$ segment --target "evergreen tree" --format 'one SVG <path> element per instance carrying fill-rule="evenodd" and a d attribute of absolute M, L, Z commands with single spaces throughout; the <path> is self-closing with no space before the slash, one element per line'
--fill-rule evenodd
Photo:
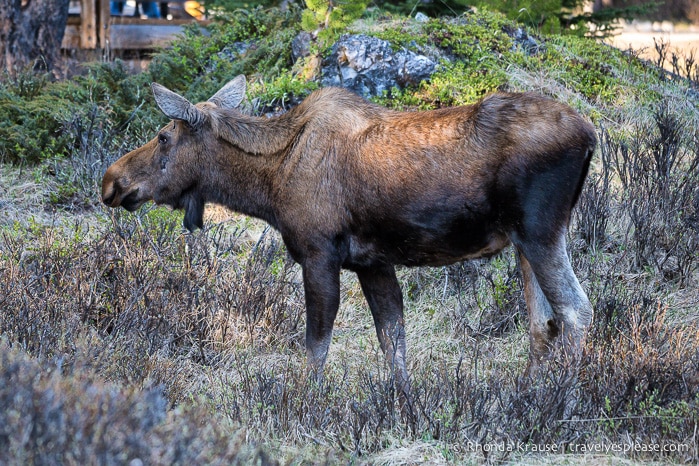
<path fill-rule="evenodd" d="M 641 4 L 632 4 L 621 7 L 604 8 L 593 12 L 586 12 L 582 9 L 590 0 L 424 0 L 416 3 L 415 0 L 390 0 L 379 5 L 385 9 L 406 14 L 413 14 L 420 11 L 434 17 L 444 15 L 458 15 L 471 6 L 500 12 L 512 19 L 545 33 L 554 33 L 571 32 L 582 35 L 591 34 L 598 36 L 610 35 L 614 30 L 617 22 L 620 18 L 629 19 L 646 16 L 657 8 L 659 2 L 648 2 Z"/>
<path fill-rule="evenodd" d="M 302 19 L 302 27 L 309 32 L 318 32 L 318 37 L 322 40 L 332 37 L 339 31 L 361 16 L 367 7 L 369 1 L 355 0 L 306 0 L 307 9 L 304 11 Z"/>

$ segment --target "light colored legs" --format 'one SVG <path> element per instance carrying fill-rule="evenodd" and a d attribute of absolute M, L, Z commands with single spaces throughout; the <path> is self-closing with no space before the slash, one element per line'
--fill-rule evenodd
<path fill-rule="evenodd" d="M 542 360 L 549 352 L 555 339 L 560 336 L 560 341 L 565 354 L 576 359 L 581 356 L 586 332 L 592 321 L 592 307 L 577 278 L 574 273 L 566 252 L 564 236 L 562 234 L 549 248 L 538 245 L 530 245 L 523 242 L 516 244 L 519 254 L 524 284 L 524 291 L 530 318 L 530 358 L 527 373 L 531 374 Z"/>

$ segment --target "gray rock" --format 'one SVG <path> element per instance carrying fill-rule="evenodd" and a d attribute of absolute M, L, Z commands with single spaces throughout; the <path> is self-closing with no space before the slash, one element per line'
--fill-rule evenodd
<path fill-rule="evenodd" d="M 298 34 L 292 41 L 291 46 L 292 57 L 294 61 L 302 57 L 306 57 L 310 55 L 310 46 L 312 39 L 312 37 L 310 33 L 303 31 Z"/>
<path fill-rule="evenodd" d="M 347 88 L 365 97 L 378 96 L 394 87 L 403 88 L 409 85 L 417 85 L 423 80 L 428 80 L 438 67 L 438 58 L 420 54 L 410 50 L 402 49 L 394 51 L 388 41 L 360 34 L 358 35 L 345 35 L 335 44 L 329 57 L 323 60 L 321 71 L 321 86 L 338 86 Z"/>
<path fill-rule="evenodd" d="M 521 28 L 517 28 L 513 33 L 509 34 L 513 39 L 516 47 L 518 46 L 522 48 L 527 55 L 535 55 L 542 52 L 545 52 L 546 47 L 541 43 L 527 34 L 525 30 Z"/>
<path fill-rule="evenodd" d="M 216 54 L 219 60 L 234 62 L 245 55 L 250 49 L 254 49 L 256 47 L 256 43 L 252 41 L 242 41 L 238 42 L 235 42 L 225 47 Z M 216 70 L 216 61 L 210 61 L 205 67 L 206 72 L 210 73 Z"/>

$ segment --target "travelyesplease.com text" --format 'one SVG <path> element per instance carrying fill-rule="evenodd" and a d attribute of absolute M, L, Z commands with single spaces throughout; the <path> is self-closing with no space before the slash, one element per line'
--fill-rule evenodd
<path fill-rule="evenodd" d="M 490 453 L 505 452 L 538 453 L 552 454 L 557 453 L 587 454 L 592 453 L 602 453 L 606 454 L 621 453 L 640 453 L 644 452 L 655 453 L 681 453 L 690 451 L 690 445 L 683 443 L 644 443 L 640 442 L 622 443 L 599 443 L 595 442 L 569 443 L 536 444 L 520 442 L 514 443 L 481 443 L 468 441 L 465 446 L 467 451 Z"/>

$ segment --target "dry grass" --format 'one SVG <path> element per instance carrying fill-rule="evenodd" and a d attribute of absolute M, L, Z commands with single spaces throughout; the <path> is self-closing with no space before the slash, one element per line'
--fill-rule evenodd
<path fill-rule="evenodd" d="M 699 276 L 699 156 L 696 112 L 677 91 L 667 91 L 665 104 L 601 126 L 598 158 L 574 215 L 569 250 L 576 270 L 595 307 L 595 322 L 589 334 L 581 371 L 573 371 L 563 357 L 554 357 L 538 379 L 519 385 L 528 350 L 526 310 L 515 255 L 509 250 L 495 259 L 435 269 L 399 269 L 399 276 L 405 295 L 408 349 L 417 416 L 413 425 L 401 416 L 389 371 L 378 347 L 371 317 L 353 274 L 342 274 L 343 298 L 324 381 L 319 387 L 307 379 L 305 367 L 303 290 L 298 266 L 290 261 L 277 234 L 254 221 L 218 211 L 203 233 L 183 234 L 180 214 L 153 208 L 133 214 L 104 210 L 94 202 L 47 213 L 42 179 L 2 168 L 3 218 L 0 232 L 0 463 L 126 464 L 138 458 L 145 464 L 347 463 L 388 464 L 515 463 L 519 464 L 564 463 L 576 464 L 695 463 L 699 460 L 699 397 Z M 94 192 L 105 160 L 96 155 L 69 172 Z M 521 86 L 545 86 L 520 73 Z M 675 450 L 647 451 L 651 445 Z"/>
<path fill-rule="evenodd" d="M 179 216 L 160 209 L 134 215 L 117 213 L 94 228 L 76 222 L 73 228 L 40 226 L 5 228 L 0 236 L 2 284 L 0 326 L 4 338 L 2 374 L 6 382 L 0 394 L 8 428 L 0 436 L 7 461 L 94 461 L 121 465 L 134 458 L 164 458 L 161 462 L 228 463 L 238 458 L 292 462 L 354 461 L 396 465 L 411 461 L 434 463 L 496 461 L 537 462 L 542 456 L 531 450 L 546 445 L 567 446 L 566 462 L 587 462 L 595 452 L 570 453 L 571 445 L 685 444 L 689 450 L 665 454 L 630 452 L 593 458 L 606 461 L 647 460 L 694 461 L 698 455 L 696 443 L 699 329 L 696 320 L 677 325 L 663 299 L 671 293 L 695 297 L 696 253 L 684 270 L 665 271 L 660 262 L 637 263 L 635 249 L 657 253 L 664 243 L 624 234 L 620 243 L 615 227 L 629 222 L 625 204 L 633 201 L 598 181 L 604 173 L 597 173 L 585 189 L 572 237 L 574 262 L 595 304 L 597 317 L 588 341 L 582 373 L 574 375 L 565 364 L 556 362 L 526 389 L 516 389 L 527 356 L 526 318 L 515 258 L 510 251 L 496 259 L 438 269 L 402 269 L 399 276 L 406 294 L 409 352 L 418 417 L 414 429 L 400 416 L 390 374 L 378 349 L 371 319 L 353 274 L 343 274 L 343 301 L 323 386 L 315 386 L 305 378 L 302 293 L 298 267 L 289 261 L 275 233 L 238 216 L 194 236 L 181 233 Z M 591 230 L 583 228 L 607 211 L 608 221 Z M 667 221 L 664 225 L 676 232 L 680 223 Z M 685 239 L 695 226 L 686 220 Z M 606 158 L 602 170 L 616 170 Z M 644 203 L 665 201 L 641 196 Z M 267 456 L 255 449 L 262 443 Z"/>

